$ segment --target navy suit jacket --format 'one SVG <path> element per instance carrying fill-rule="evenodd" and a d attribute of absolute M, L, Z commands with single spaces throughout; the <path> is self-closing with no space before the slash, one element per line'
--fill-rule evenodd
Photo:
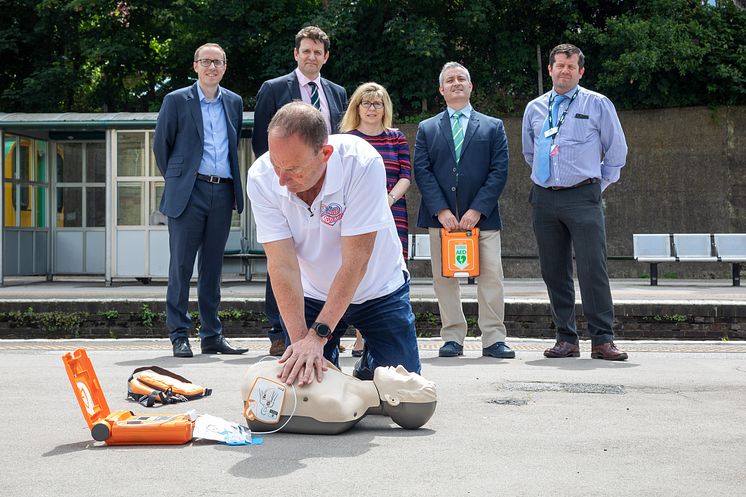
<path fill-rule="evenodd" d="M 295 70 L 289 74 L 263 82 L 257 94 L 254 115 L 254 125 L 252 133 L 252 146 L 254 153 L 257 158 L 268 150 L 268 126 L 275 113 L 284 105 L 295 100 L 302 100 L 299 83 Z M 347 106 L 347 96 L 346 91 L 343 87 L 321 77 L 321 85 L 329 107 L 330 119 L 332 133 L 336 133 Z"/>
<path fill-rule="evenodd" d="M 472 111 L 462 147 L 461 158 L 457 164 L 449 116 L 447 111 L 421 122 L 417 131 L 414 159 L 415 179 L 422 197 L 417 225 L 424 228 L 442 228 L 436 213 L 447 207 L 459 220 L 470 207 L 481 213 L 481 219 L 476 226 L 483 230 L 498 230 L 502 228 L 498 200 L 507 181 L 508 167 L 508 148 L 506 134 L 501 120 Z"/>
<path fill-rule="evenodd" d="M 196 82 L 194 85 L 173 91 L 165 97 L 158 115 L 155 132 L 153 149 L 157 165 L 165 180 L 165 189 L 161 200 L 160 211 L 168 217 L 179 217 L 186 207 L 192 192 L 203 154 L 204 140 L 203 122 Z M 243 102 L 241 97 L 235 93 L 221 87 L 223 105 L 227 122 L 227 131 L 229 143 L 229 162 L 233 183 L 235 199 L 234 209 L 241 213 L 244 205 L 243 192 L 237 152 L 238 142 L 243 122 Z"/>

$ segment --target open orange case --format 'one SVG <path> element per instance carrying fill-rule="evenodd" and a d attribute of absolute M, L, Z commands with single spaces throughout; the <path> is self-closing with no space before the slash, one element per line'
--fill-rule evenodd
<path fill-rule="evenodd" d="M 95 440 L 104 442 L 109 445 L 183 444 L 192 440 L 195 416 L 191 414 L 163 415 L 154 416 L 134 414 L 131 410 L 110 412 L 104 393 L 85 349 L 80 348 L 71 353 L 66 353 L 62 358 L 70 381 L 84 417 Z"/>
<path fill-rule="evenodd" d="M 479 235 L 479 228 L 475 228 L 467 231 L 448 231 L 445 229 L 440 229 L 441 243 L 441 249 L 442 275 L 445 277 L 464 277 L 471 278 L 479 276 L 479 247 L 478 243 Z"/>

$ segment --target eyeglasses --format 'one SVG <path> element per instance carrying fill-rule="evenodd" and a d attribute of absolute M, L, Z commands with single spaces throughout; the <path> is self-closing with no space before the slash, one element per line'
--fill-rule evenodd
<path fill-rule="evenodd" d="M 199 63 L 201 66 L 206 68 L 213 64 L 216 68 L 220 68 L 224 66 L 225 65 L 225 61 L 220 59 L 210 59 L 205 58 L 201 59 L 197 59 L 195 62 Z"/>
<path fill-rule="evenodd" d="M 378 102 L 362 101 L 360 105 L 365 108 L 370 109 L 371 107 L 377 110 L 381 110 L 384 106 L 383 102 L 377 101 Z"/>

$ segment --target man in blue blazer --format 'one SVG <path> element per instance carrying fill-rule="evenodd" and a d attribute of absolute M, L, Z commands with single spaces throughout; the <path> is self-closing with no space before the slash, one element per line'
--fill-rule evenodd
<path fill-rule="evenodd" d="M 417 134 L 414 158 L 415 179 L 422 196 L 417 226 L 429 229 L 433 283 L 438 300 L 442 325 L 441 336 L 445 343 L 439 350 L 439 357 L 451 357 L 463 355 L 463 343 L 467 333 L 467 324 L 461 304 L 458 278 L 443 278 L 441 268 L 441 249 L 440 228 L 452 231 L 463 231 L 479 228 L 479 246 L 480 274 L 478 280 L 479 327 L 482 334 L 483 356 L 499 358 L 515 358 L 515 353 L 505 342 L 503 274 L 501 260 L 499 198 L 507 181 L 508 153 L 507 140 L 502 121 L 474 111 L 470 103 L 472 85 L 468 70 L 457 62 L 447 62 L 439 75 L 439 90 L 448 105 L 445 111 L 420 123 Z"/>
<path fill-rule="evenodd" d="M 189 288 L 196 255 L 199 250 L 198 273 L 198 303 L 201 325 L 200 332 L 202 353 L 242 354 L 249 349 L 235 349 L 223 338 L 222 325 L 217 314 L 220 301 L 220 286 L 223 256 L 230 228 L 233 209 L 241 213 L 244 204 L 237 150 L 243 119 L 243 104 L 241 96 L 219 86 L 227 66 L 225 52 L 218 44 L 208 43 L 196 49 L 193 66 L 199 80 L 194 85 L 171 92 L 164 99 L 157 119 L 153 149 L 157 165 L 165 180 L 165 188 L 159 210 L 168 217 L 170 258 L 167 294 L 167 325 L 175 357 L 193 357 L 187 336 L 193 325 L 188 312 Z"/>
<path fill-rule="evenodd" d="M 329 57 L 330 39 L 324 31 L 315 26 L 309 26 L 300 30 L 295 37 L 294 57 L 297 63 L 296 69 L 289 74 L 263 82 L 257 95 L 252 136 L 252 148 L 257 159 L 268 150 L 268 127 L 272 118 L 279 109 L 291 101 L 301 100 L 312 105 L 321 111 L 327 126 L 327 133 L 332 134 L 337 133 L 339 124 L 347 108 L 347 95 L 344 88 L 320 76 L 321 69 Z M 270 355 L 281 356 L 289 339 L 281 329 L 280 316 L 268 276 L 265 293 L 265 309 L 270 325 L 269 337 L 271 342 Z"/>

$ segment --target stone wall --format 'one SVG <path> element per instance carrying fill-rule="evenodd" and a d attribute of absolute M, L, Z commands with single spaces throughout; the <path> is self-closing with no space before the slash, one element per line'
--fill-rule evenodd
<path fill-rule="evenodd" d="M 125 338 L 166 338 L 165 321 L 165 303 L 161 301 L 90 302 L 0 302 L 0 339 Z M 615 304 L 615 334 L 619 339 L 746 340 L 746 307 L 728 304 L 717 305 L 693 304 L 685 303 L 659 304 Z M 510 302 L 505 307 L 505 323 L 511 337 L 522 338 L 554 338 L 555 334 L 548 303 Z M 263 312 L 263 301 L 223 304 L 220 314 L 226 337 L 266 337 L 268 324 Z M 417 300 L 412 303 L 416 319 L 417 334 L 421 337 L 438 337 L 441 330 L 437 302 Z M 465 302 L 464 307 L 470 336 L 478 336 L 477 317 L 477 302 Z M 577 310 L 579 334 L 587 338 L 586 324 L 579 304 Z M 198 323 L 197 312 L 192 312 L 194 322 Z M 353 336 L 348 329 L 348 338 Z"/>
<path fill-rule="evenodd" d="M 619 112 L 629 147 L 629 154 L 619 182 L 609 187 L 605 194 L 609 263 L 611 277 L 640 277 L 648 273 L 648 265 L 633 261 L 632 233 L 687 233 L 746 232 L 746 107 L 724 107 L 713 109 L 699 107 L 674 109 Z M 505 277 L 539 277 L 534 238 L 531 227 L 531 212 L 527 199 L 531 184 L 528 167 L 521 154 L 521 117 L 504 118 L 510 149 L 509 180 L 500 202 L 505 227 L 502 234 Z M 660 277 L 699 278 L 730 278 L 730 265 L 722 263 L 698 264 L 660 264 Z M 420 197 L 415 184 L 408 194 L 410 232 L 425 232 L 415 228 Z M 412 273 L 418 276 L 429 275 L 429 263 L 411 260 Z M 402 125 L 401 129 L 407 136 L 413 153 L 417 125 Z"/>

